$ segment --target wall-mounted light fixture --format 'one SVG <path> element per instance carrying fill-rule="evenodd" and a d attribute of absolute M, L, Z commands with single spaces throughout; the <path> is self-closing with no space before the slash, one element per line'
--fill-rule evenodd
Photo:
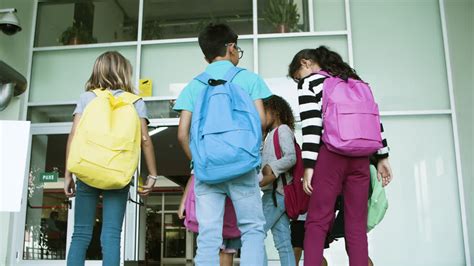
<path fill-rule="evenodd" d="M 2 111 L 7 107 L 11 100 L 13 96 L 18 96 L 26 91 L 27 83 L 25 77 L 4 62 L 0 60 L 0 111 Z"/>
<path fill-rule="evenodd" d="M 20 23 L 18 17 L 14 14 L 18 11 L 14 8 L 10 8 L 6 9 L 0 9 L 0 30 L 4 33 L 8 35 L 12 35 L 22 30 L 21 29 Z"/>

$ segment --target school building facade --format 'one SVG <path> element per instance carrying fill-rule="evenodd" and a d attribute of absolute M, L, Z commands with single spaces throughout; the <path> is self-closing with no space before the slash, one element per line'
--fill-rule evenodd
<path fill-rule="evenodd" d="M 0 59 L 22 73 L 28 80 L 27 93 L 15 98 L 5 110 L 0 112 L 0 120 L 29 120 L 32 124 L 28 162 L 29 172 L 23 194 L 22 210 L 18 213 L 0 213 L 0 265 L 64 265 L 71 238 L 74 218 L 74 198 L 70 202 L 63 194 L 64 155 L 67 137 L 71 127 L 71 114 L 89 76 L 96 57 L 105 51 L 116 50 L 129 59 L 133 66 L 135 83 L 151 84 L 149 95 L 145 99 L 150 119 L 150 133 L 155 144 L 159 177 L 155 190 L 147 199 L 140 199 L 132 186 L 127 208 L 122 239 L 122 260 L 125 265 L 189 265 L 195 253 L 195 236 L 184 228 L 176 213 L 184 184 L 189 176 L 189 164 L 177 142 L 178 113 L 172 110 L 174 101 L 185 84 L 204 69 L 206 63 L 197 43 L 197 31 L 210 22 L 226 22 L 239 34 L 238 45 L 245 51 L 239 65 L 260 74 L 275 94 L 283 95 L 292 104 L 297 120 L 296 84 L 285 76 L 293 55 L 301 49 L 326 45 L 341 54 L 371 86 L 381 109 L 387 139 L 391 148 L 390 159 L 395 178 L 387 189 L 389 208 L 384 221 L 369 234 L 369 253 L 376 265 L 471 265 L 474 261 L 474 174 L 473 170 L 474 134 L 474 111 L 472 106 L 474 86 L 474 5 L 471 0 L 294 0 L 294 12 L 289 12 L 292 22 L 285 24 L 276 10 L 288 1 L 260 0 L 90 0 L 1 0 L 0 8 L 17 8 L 23 31 L 9 37 L 0 33 Z M 101 207 L 99 203 L 92 243 L 87 255 L 87 265 L 101 265 L 100 241 Z M 349 265 L 342 240 L 333 244 L 325 253 L 330 265 Z M 271 235 L 265 240 L 271 265 L 280 265 Z M 44 177 L 53 171 L 59 174 L 51 180 Z M 139 165 L 141 175 L 146 175 L 146 167 Z"/>

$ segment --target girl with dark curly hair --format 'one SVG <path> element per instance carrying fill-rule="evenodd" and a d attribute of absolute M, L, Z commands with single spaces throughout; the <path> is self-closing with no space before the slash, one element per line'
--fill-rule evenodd
<path fill-rule="evenodd" d="M 267 135 L 265 139 L 262 155 L 262 162 L 263 168 L 262 172 L 263 178 L 260 183 L 263 192 L 262 201 L 264 214 L 266 222 L 264 229 L 266 233 L 271 229 L 274 240 L 275 246 L 278 251 L 281 265 L 286 266 L 291 266 L 295 265 L 295 260 L 291 242 L 291 234 L 289 226 L 289 219 L 285 211 L 283 185 L 282 179 L 283 175 L 287 182 L 292 182 L 290 170 L 296 163 L 296 154 L 294 144 L 294 129 L 295 125 L 294 116 L 291 107 L 284 99 L 279 96 L 274 95 L 264 101 L 264 105 L 266 116 L 266 127 Z M 278 130 L 278 138 L 282 155 L 280 159 L 277 158 L 273 143 L 276 130 Z M 263 265 L 267 265 L 266 257 Z"/>

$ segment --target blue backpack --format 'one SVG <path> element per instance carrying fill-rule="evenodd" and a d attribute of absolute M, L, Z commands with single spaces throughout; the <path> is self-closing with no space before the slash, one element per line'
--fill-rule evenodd
<path fill-rule="evenodd" d="M 210 184 L 222 183 L 240 176 L 258 167 L 261 163 L 260 154 L 260 149 L 262 138 L 261 121 L 253 101 L 249 94 L 231 81 L 243 68 L 232 67 L 226 74 L 223 80 L 215 80 L 205 72 L 194 78 L 207 86 L 197 100 L 192 117 L 190 133 L 190 145 L 194 166 L 195 177 L 200 181 Z"/>

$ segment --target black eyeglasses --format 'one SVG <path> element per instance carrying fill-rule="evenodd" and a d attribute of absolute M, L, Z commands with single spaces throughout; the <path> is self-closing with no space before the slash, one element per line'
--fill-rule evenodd
<path fill-rule="evenodd" d="M 244 50 L 243 50 L 238 46 L 234 43 L 229 43 L 224 45 L 227 47 L 230 46 L 232 44 L 234 44 L 234 48 L 238 51 L 239 58 L 240 60 L 243 56 L 244 52 Z"/>

